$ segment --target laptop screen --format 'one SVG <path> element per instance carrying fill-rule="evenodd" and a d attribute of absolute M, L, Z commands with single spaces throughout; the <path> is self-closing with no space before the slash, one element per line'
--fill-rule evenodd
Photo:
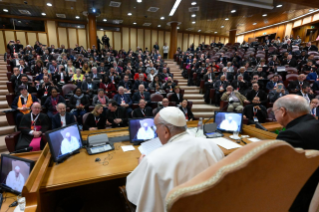
<path fill-rule="evenodd" d="M 220 112 L 216 111 L 215 114 L 215 119 L 214 119 L 217 126 L 217 130 L 219 130 L 225 132 L 231 132 L 231 133 L 236 131 L 241 132 L 242 128 L 242 125 L 243 117 L 242 113 L 228 112 Z"/>
<path fill-rule="evenodd" d="M 139 119 L 130 119 L 129 121 L 129 125 L 130 139 L 131 143 L 134 143 L 146 141 L 157 137 L 156 128 L 154 122 L 154 118 L 143 118 Z"/>

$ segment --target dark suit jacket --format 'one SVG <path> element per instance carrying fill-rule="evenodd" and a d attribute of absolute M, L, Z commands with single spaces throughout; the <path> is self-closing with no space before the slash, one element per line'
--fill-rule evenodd
<path fill-rule="evenodd" d="M 123 127 L 127 126 L 127 121 L 128 121 L 126 113 L 125 108 L 118 106 L 117 110 L 114 112 L 113 112 L 110 110 L 107 111 L 107 116 L 106 114 L 107 119 L 112 125 L 113 129 L 115 127 Z M 122 119 L 122 122 L 119 124 L 114 123 L 114 119 L 115 119 L 118 118 Z"/>
<path fill-rule="evenodd" d="M 229 83 L 231 83 L 233 81 L 233 77 L 234 78 L 232 73 L 227 73 L 227 77 L 226 78 Z M 219 75 L 219 80 L 221 76 L 225 74 L 221 72 Z"/>
<path fill-rule="evenodd" d="M 300 81 L 297 80 L 289 82 L 288 88 L 289 90 L 293 90 L 297 88 L 299 91 L 300 89 L 299 82 Z M 305 81 L 303 81 L 303 83 L 308 83 Z"/>
<path fill-rule="evenodd" d="M 236 80 L 233 80 L 232 84 L 231 84 L 234 89 L 234 90 L 238 90 L 241 94 L 245 95 L 246 92 L 248 88 L 248 83 L 246 80 L 243 84 L 243 82 L 238 82 L 237 78 Z"/>
<path fill-rule="evenodd" d="M 131 98 L 129 94 L 125 94 L 123 95 L 125 103 L 129 105 L 130 107 L 132 104 L 133 103 Z M 115 101 L 120 105 L 122 101 L 122 98 L 120 94 L 116 94 L 113 98 L 114 102 Z"/>
<path fill-rule="evenodd" d="M 105 129 L 106 125 L 106 117 L 104 115 L 100 115 L 98 123 L 96 123 L 94 115 L 91 113 L 87 116 L 87 120 L 86 118 L 84 125 L 83 123 L 83 130 L 89 130 L 90 127 L 95 127 L 99 129 Z"/>
<path fill-rule="evenodd" d="M 308 94 L 308 97 L 310 101 L 316 96 L 314 95 Z M 295 94 L 298 95 L 303 96 L 300 90 Z"/>
<path fill-rule="evenodd" d="M 82 91 L 86 93 L 87 90 L 88 92 L 88 84 L 85 80 L 84 83 L 83 81 L 81 87 Z M 97 84 L 92 82 L 92 86 L 91 91 L 93 94 L 96 94 L 98 89 L 98 85 Z"/>
<path fill-rule="evenodd" d="M 36 88 L 31 86 L 31 85 L 28 84 L 27 88 L 29 89 L 27 89 L 29 93 L 36 93 L 37 92 Z M 20 83 L 16 83 L 15 86 L 15 93 L 16 95 L 20 95 L 20 92 L 18 87 L 22 84 Z"/>
<path fill-rule="evenodd" d="M 183 95 L 180 94 L 180 98 L 178 98 L 176 93 L 174 92 L 172 96 L 170 98 L 171 103 L 172 102 L 176 102 L 177 105 L 181 103 L 183 100 Z"/>
<path fill-rule="evenodd" d="M 210 73 L 212 74 L 205 74 L 204 77 L 205 84 L 206 82 L 209 83 L 211 83 L 207 81 L 210 79 L 209 75 L 211 75 L 211 78 L 213 82 L 215 79 L 215 73 Z"/>
<path fill-rule="evenodd" d="M 252 104 L 245 106 L 243 111 L 243 115 L 244 115 L 249 119 L 249 123 L 252 124 L 254 123 L 254 114 L 253 109 L 254 105 Z M 265 106 L 261 105 L 259 105 L 259 106 L 261 110 L 257 110 L 256 116 L 258 120 L 259 123 L 264 123 L 266 121 L 267 115 L 267 110 Z"/>
<path fill-rule="evenodd" d="M 53 111 L 52 103 L 51 102 L 51 97 L 48 97 L 43 105 L 45 106 L 45 109 L 46 107 L 48 111 Z M 65 103 L 65 99 L 60 95 L 58 97 L 58 103 L 62 103 L 61 102 Z"/>
<path fill-rule="evenodd" d="M 224 89 L 225 92 L 226 90 L 226 88 L 229 84 L 229 82 L 225 81 L 222 82 L 221 80 L 217 80 L 215 83 L 214 87 L 215 89 L 215 91 L 219 91 L 219 87 L 222 85 Z"/>
<path fill-rule="evenodd" d="M 52 129 L 60 128 L 61 126 L 61 120 L 59 112 L 58 114 L 54 115 L 52 118 Z M 66 118 L 66 125 L 67 125 L 71 124 L 75 122 L 74 115 L 70 113 L 66 112 L 65 116 Z"/>
<path fill-rule="evenodd" d="M 264 91 L 259 89 L 258 92 L 257 96 L 260 98 L 261 105 L 262 103 L 265 107 L 267 103 L 267 95 Z M 255 96 L 256 96 L 256 91 L 254 90 L 252 90 L 248 92 L 247 95 L 247 100 L 252 101 Z"/>
<path fill-rule="evenodd" d="M 142 84 L 144 85 L 145 89 L 148 89 L 148 83 L 144 81 L 143 82 L 137 81 L 135 81 L 133 88 L 133 90 L 138 90 L 139 85 Z"/>
<path fill-rule="evenodd" d="M 64 53 L 68 53 L 68 50 L 66 49 L 60 49 L 59 52 L 60 54 Z"/>
<path fill-rule="evenodd" d="M 318 51 L 318 48 L 316 46 L 312 45 L 311 46 L 310 48 L 306 46 L 306 47 L 303 48 L 303 50 L 308 51 Z"/>
<path fill-rule="evenodd" d="M 295 148 L 311 149 L 315 150 L 319 150 L 318 134 L 319 126 L 319 122 L 311 115 L 307 114 L 297 118 L 292 121 L 286 126 L 286 130 L 279 133 L 277 137 L 278 140 L 283 140 L 287 142 Z M 309 179 L 299 193 L 296 198 L 289 211 L 308 211 L 309 206 L 313 195 L 318 184 L 319 178 L 319 169 L 317 169 L 313 175 Z"/>
<path fill-rule="evenodd" d="M 18 107 L 18 103 L 20 95 L 18 97 L 17 95 L 12 103 L 11 108 L 13 109 L 17 109 Z M 38 100 L 35 96 L 31 95 L 33 103 L 34 102 L 38 102 Z M 24 100 L 22 97 L 21 101 L 22 105 L 24 104 Z"/>
<path fill-rule="evenodd" d="M 81 99 L 81 103 L 85 108 L 87 111 L 90 104 L 90 102 L 88 98 L 84 95 Z M 71 109 L 71 110 L 76 108 L 76 104 L 77 100 L 74 96 L 75 95 L 72 95 L 69 101 L 69 106 Z"/>
<path fill-rule="evenodd" d="M 140 108 L 138 108 L 134 109 L 133 114 L 133 118 L 140 118 L 147 117 L 151 117 L 153 116 L 152 112 L 152 108 L 148 107 L 145 107 L 144 110 L 144 116 Z"/>
<path fill-rule="evenodd" d="M 44 63 L 46 59 L 47 60 L 48 58 L 49 62 L 53 60 L 53 55 L 49 54 L 49 55 L 44 54 L 44 56 L 43 54 L 41 58 Z"/>
<path fill-rule="evenodd" d="M 141 97 L 139 92 L 135 92 L 132 98 L 134 104 L 135 103 L 139 103 L 139 101 L 141 98 Z M 149 103 L 151 101 L 150 97 L 150 93 L 148 92 L 144 92 L 144 97 L 145 101 Z"/>
<path fill-rule="evenodd" d="M 282 65 L 288 65 L 290 67 L 295 67 L 299 64 L 297 62 L 293 57 L 289 62 L 289 64 L 287 59 L 284 60 Z"/>
<path fill-rule="evenodd" d="M 119 82 L 119 86 L 122 86 L 127 89 L 130 90 L 132 89 L 132 85 L 131 81 L 125 82 L 123 81 L 125 80 L 123 80 Z"/>
<path fill-rule="evenodd" d="M 188 115 L 187 113 L 188 116 L 188 120 L 193 120 L 194 118 L 194 116 L 190 108 L 188 107 L 187 106 L 187 111 Z M 186 118 L 186 115 L 184 111 L 180 105 L 179 108 L 184 114 Z"/>

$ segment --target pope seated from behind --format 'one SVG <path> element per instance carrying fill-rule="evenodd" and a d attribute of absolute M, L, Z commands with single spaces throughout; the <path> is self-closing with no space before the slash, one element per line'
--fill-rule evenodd
<path fill-rule="evenodd" d="M 127 178 L 126 188 L 129 201 L 137 206 L 136 212 L 161 212 L 165 211 L 165 198 L 168 192 L 173 188 L 188 181 L 198 174 L 219 161 L 224 157 L 222 150 L 213 142 L 205 138 L 201 138 L 195 137 L 187 132 L 187 123 L 183 113 L 178 107 L 165 107 L 155 116 L 154 123 L 156 127 L 156 132 L 163 146 L 153 151 L 146 156 L 142 154 L 139 160 L 139 164 L 131 174 Z"/>

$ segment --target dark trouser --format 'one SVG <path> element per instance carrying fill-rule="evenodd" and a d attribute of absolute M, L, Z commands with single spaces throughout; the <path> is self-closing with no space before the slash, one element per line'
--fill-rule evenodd
<path fill-rule="evenodd" d="M 224 92 L 215 91 L 215 105 L 218 105 L 216 106 L 220 105 L 220 99 L 222 95 Z"/>
<path fill-rule="evenodd" d="M 210 89 L 213 88 L 213 83 L 205 82 L 205 93 L 204 98 L 206 103 L 207 103 L 211 102 L 209 101 L 210 93 Z"/>
<path fill-rule="evenodd" d="M 81 110 L 78 110 L 78 109 L 74 111 L 73 114 L 74 115 L 76 116 L 78 124 L 80 125 L 84 124 L 82 122 L 82 117 L 86 112 L 86 110 L 85 109 Z"/>
<path fill-rule="evenodd" d="M 167 58 L 168 53 L 164 53 L 163 55 L 164 59 L 168 59 Z"/>
<path fill-rule="evenodd" d="M 20 112 L 16 112 L 15 120 L 17 128 L 18 126 L 19 128 L 20 122 L 24 114 Z"/>

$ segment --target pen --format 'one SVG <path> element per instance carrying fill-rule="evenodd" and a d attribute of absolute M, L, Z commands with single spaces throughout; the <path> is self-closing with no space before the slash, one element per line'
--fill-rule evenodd
<path fill-rule="evenodd" d="M 241 139 L 241 140 L 246 146 L 247 143 Z"/>

